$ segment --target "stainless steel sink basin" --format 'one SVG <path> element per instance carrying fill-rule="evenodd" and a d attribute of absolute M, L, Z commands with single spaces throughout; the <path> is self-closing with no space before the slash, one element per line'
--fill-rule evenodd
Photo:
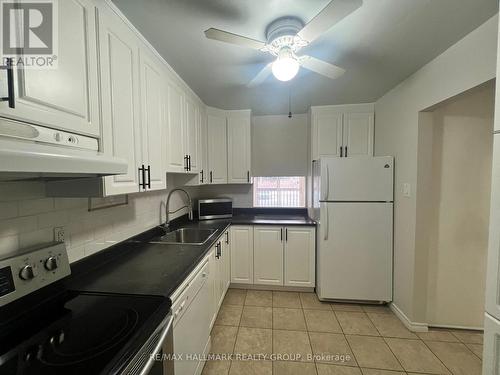
<path fill-rule="evenodd" d="M 174 244 L 201 245 L 206 242 L 215 234 L 216 230 L 214 229 L 208 229 L 186 228 L 181 228 L 174 231 L 169 232 L 162 236 L 154 239 L 149 242 L 151 243 Z"/>

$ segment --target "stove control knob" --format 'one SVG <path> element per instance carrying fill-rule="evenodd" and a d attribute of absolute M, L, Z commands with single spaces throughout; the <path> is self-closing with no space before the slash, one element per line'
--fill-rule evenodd
<path fill-rule="evenodd" d="M 52 256 L 47 259 L 46 260 L 44 264 L 45 269 L 49 271 L 53 271 L 58 268 L 58 261 L 57 257 L 53 256 Z"/>
<path fill-rule="evenodd" d="M 22 267 L 19 273 L 19 276 L 21 279 L 26 281 L 34 279 L 36 276 L 36 272 L 34 267 L 30 265 L 26 265 Z"/>

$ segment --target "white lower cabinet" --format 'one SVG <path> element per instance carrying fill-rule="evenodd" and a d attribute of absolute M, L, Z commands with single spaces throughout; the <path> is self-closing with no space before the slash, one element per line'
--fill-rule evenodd
<path fill-rule="evenodd" d="M 306 227 L 294 226 L 285 228 L 284 268 L 284 286 L 309 287 L 315 287 L 315 228 L 311 227 Z"/>
<path fill-rule="evenodd" d="M 254 226 L 254 284 L 269 285 L 283 285 L 283 228 L 276 226 Z"/>
<path fill-rule="evenodd" d="M 254 267 L 254 245 L 253 226 L 239 226 L 231 226 L 230 234 L 231 252 L 231 282 L 241 284 L 253 284 Z"/>
<path fill-rule="evenodd" d="M 277 286 L 304 287 L 310 288 L 315 286 L 315 227 L 295 226 L 283 227 L 274 225 L 262 226 L 231 226 L 231 282 L 238 284 L 273 285 Z"/>
<path fill-rule="evenodd" d="M 230 252 L 229 241 L 230 235 L 228 229 L 219 239 L 213 247 L 209 255 L 209 262 L 210 274 L 209 283 L 211 287 L 211 300 L 209 305 L 210 317 L 211 315 L 210 326 L 211 328 L 215 322 L 217 315 L 230 283 Z"/>

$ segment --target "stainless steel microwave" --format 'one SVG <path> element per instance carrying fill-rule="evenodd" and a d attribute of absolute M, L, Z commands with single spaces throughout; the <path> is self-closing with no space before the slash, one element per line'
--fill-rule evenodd
<path fill-rule="evenodd" d="M 199 220 L 207 220 L 216 219 L 231 218 L 233 215 L 233 203 L 232 199 L 224 198 L 219 199 L 200 199 L 198 203 L 198 208 Z"/>

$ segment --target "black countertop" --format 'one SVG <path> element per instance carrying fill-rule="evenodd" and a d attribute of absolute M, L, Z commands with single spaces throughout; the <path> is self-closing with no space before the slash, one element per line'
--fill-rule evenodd
<path fill-rule="evenodd" d="M 230 225 L 304 225 L 313 226 L 317 224 L 308 217 L 305 210 L 289 210 L 235 209 L 233 218 L 226 220 L 187 221 L 185 217 L 171 222 L 171 230 L 181 227 L 191 227 L 203 229 L 217 229 L 216 234 L 202 246 L 174 244 L 174 245 L 148 243 L 149 239 L 159 236 L 162 229 L 154 228 L 76 263 L 72 264 L 72 276 L 67 283 L 68 288 L 79 291 L 126 294 L 153 295 L 169 297 L 200 262 Z"/>

